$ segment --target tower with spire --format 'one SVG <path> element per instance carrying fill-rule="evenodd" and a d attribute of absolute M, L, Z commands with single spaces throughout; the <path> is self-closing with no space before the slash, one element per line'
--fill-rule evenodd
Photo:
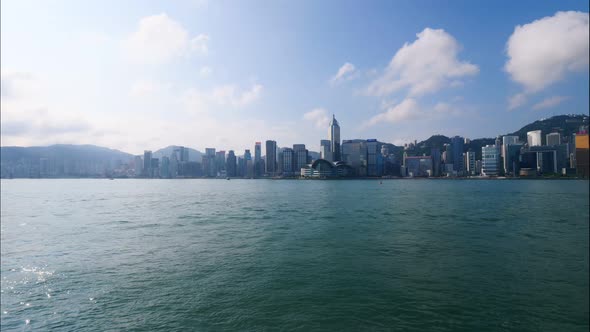
<path fill-rule="evenodd" d="M 336 162 L 341 160 L 340 151 L 340 127 L 337 120 L 336 121 L 335 116 L 333 113 L 333 118 L 330 123 L 329 128 L 329 137 L 331 145 L 332 158 L 332 162 Z"/>

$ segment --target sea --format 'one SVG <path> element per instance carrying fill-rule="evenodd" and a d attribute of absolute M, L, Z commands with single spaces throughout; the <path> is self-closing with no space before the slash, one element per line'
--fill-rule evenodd
<path fill-rule="evenodd" d="M 589 182 L 581 180 L 455 180 L 430 179 L 358 180 L 253 180 L 197 179 L 193 180 L 105 179 L 9 179 L 1 181 L 1 331 L 558 331 L 589 331 Z"/>

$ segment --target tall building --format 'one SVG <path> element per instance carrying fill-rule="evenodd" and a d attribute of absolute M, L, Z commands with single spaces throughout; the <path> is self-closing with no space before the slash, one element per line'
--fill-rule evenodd
<path fill-rule="evenodd" d="M 507 146 L 511 144 L 516 144 L 520 141 L 518 136 L 507 135 L 502 137 L 501 156 L 503 159 L 503 169 L 506 174 L 510 173 L 510 171 L 514 168 L 511 160 L 508 160 L 507 155 Z"/>
<path fill-rule="evenodd" d="M 433 176 L 437 177 L 441 175 L 440 167 L 441 163 L 441 153 L 439 148 L 433 148 L 431 149 L 431 153 L 433 168 Z"/>
<path fill-rule="evenodd" d="M 576 174 L 580 177 L 586 178 L 590 176 L 589 159 L 589 137 L 588 133 L 578 133 L 575 138 L 576 158 L 575 156 L 576 166 Z"/>
<path fill-rule="evenodd" d="M 503 146 L 505 156 L 503 160 L 503 165 L 505 174 L 507 175 L 518 176 L 520 169 L 520 154 L 523 144 L 518 142 L 510 143 Z"/>
<path fill-rule="evenodd" d="M 202 172 L 203 176 L 208 177 L 213 177 L 217 176 L 216 161 L 216 153 L 215 148 L 206 148 L 205 154 L 202 157 Z"/>
<path fill-rule="evenodd" d="M 163 178 L 170 178 L 170 161 L 169 157 L 165 156 L 163 156 L 161 161 L 160 170 L 160 177 Z"/>
<path fill-rule="evenodd" d="M 527 132 L 527 142 L 529 147 L 536 146 L 540 146 L 542 145 L 541 138 L 541 130 L 534 130 L 536 131 L 531 131 Z"/>
<path fill-rule="evenodd" d="M 295 173 L 299 173 L 301 169 L 301 168 L 305 168 L 307 166 L 308 156 L 308 151 L 305 147 L 305 144 L 295 144 L 293 145 L 294 161 L 294 171 Z"/>
<path fill-rule="evenodd" d="M 464 138 L 459 136 L 454 136 L 456 137 L 451 138 L 453 165 L 453 169 L 459 174 L 460 174 L 464 171 L 463 158 Z"/>
<path fill-rule="evenodd" d="M 476 175 L 475 164 L 476 164 L 475 153 L 475 152 L 470 150 L 466 152 L 466 170 L 469 175 Z"/>
<path fill-rule="evenodd" d="M 259 175 L 260 177 L 263 172 L 263 170 L 264 166 L 262 164 L 261 146 L 261 142 L 255 142 L 254 161 L 253 165 L 254 169 L 254 176 L 258 177 Z"/>
<path fill-rule="evenodd" d="M 215 161 L 216 159 L 216 176 L 217 174 L 225 171 L 225 162 L 226 164 L 225 157 L 225 151 L 217 151 L 216 154 Z"/>
<path fill-rule="evenodd" d="M 169 159 L 170 160 L 169 173 L 170 178 L 174 178 L 179 175 L 179 164 L 176 152 L 173 151 L 170 156 Z"/>
<path fill-rule="evenodd" d="M 283 176 L 291 176 L 295 174 L 294 169 L 294 153 L 293 149 L 289 148 L 283 148 L 281 152 L 282 159 L 280 159 L 280 160 L 282 171 Z"/>
<path fill-rule="evenodd" d="M 407 169 L 407 175 L 411 177 L 427 177 L 432 176 L 432 160 L 431 156 L 411 156 L 405 158 L 405 166 Z"/>
<path fill-rule="evenodd" d="M 180 162 L 188 162 L 189 160 L 189 150 L 183 146 L 179 146 L 176 150 L 177 150 L 179 154 L 178 157 Z"/>
<path fill-rule="evenodd" d="M 340 139 L 340 127 L 337 120 L 336 120 L 334 114 L 329 126 L 329 137 L 331 144 L 330 148 L 332 155 L 332 159 L 331 161 L 335 162 L 341 160 Z"/>
<path fill-rule="evenodd" d="M 266 172 L 269 176 L 273 176 L 276 175 L 276 159 L 277 145 L 276 141 L 271 140 L 267 140 L 265 146 L 266 144 L 266 161 L 265 159 L 266 167 Z"/>
<path fill-rule="evenodd" d="M 500 153 L 499 148 L 494 145 L 487 145 L 482 148 L 482 175 L 487 176 L 498 176 L 500 169 Z"/>
<path fill-rule="evenodd" d="M 549 146 L 553 146 L 560 145 L 561 143 L 561 137 L 560 133 L 551 133 L 546 135 L 546 145 Z"/>
<path fill-rule="evenodd" d="M 383 168 L 381 155 L 380 152 L 380 146 L 379 142 L 375 139 L 366 139 L 367 153 L 367 176 L 382 176 L 382 168 Z"/>
<path fill-rule="evenodd" d="M 225 170 L 226 168 L 226 173 L 228 177 L 236 177 L 237 175 L 237 171 L 236 158 L 235 154 L 233 150 L 229 150 L 227 156 Z"/>
<path fill-rule="evenodd" d="M 367 176 L 367 165 L 368 167 L 367 158 L 367 142 L 364 140 L 344 140 L 342 143 L 342 160 L 354 170 L 354 175 L 357 176 L 363 177 Z"/>
<path fill-rule="evenodd" d="M 152 175 L 152 151 L 148 150 L 144 150 L 143 165 L 143 170 L 142 175 L 146 177 L 151 177 Z"/>
<path fill-rule="evenodd" d="M 237 165 L 236 176 L 241 177 L 245 177 L 246 175 L 246 170 L 245 172 L 246 166 L 245 159 L 241 157 L 238 157 L 237 160 Z"/>
<path fill-rule="evenodd" d="M 320 158 L 323 159 L 330 161 L 332 161 L 331 145 L 331 141 L 329 140 L 321 140 L 320 143 Z"/>
<path fill-rule="evenodd" d="M 141 176 L 143 172 L 143 161 L 141 156 L 135 156 L 134 161 L 135 176 Z"/>

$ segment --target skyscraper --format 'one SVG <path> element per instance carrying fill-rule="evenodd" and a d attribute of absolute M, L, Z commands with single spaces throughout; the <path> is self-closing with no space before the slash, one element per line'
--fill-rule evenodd
<path fill-rule="evenodd" d="M 236 177 L 237 175 L 236 158 L 235 154 L 233 150 L 229 150 L 227 156 L 225 170 L 226 168 L 226 173 L 228 177 Z"/>
<path fill-rule="evenodd" d="M 206 148 L 205 151 L 206 149 L 205 155 L 202 156 L 202 164 L 203 176 L 210 177 L 214 177 L 217 175 L 216 162 L 216 155 L 215 148 Z"/>
<path fill-rule="evenodd" d="M 143 172 L 143 162 L 141 156 L 135 156 L 134 160 L 135 172 L 135 176 L 141 176 Z"/>
<path fill-rule="evenodd" d="M 280 162 L 282 165 L 282 171 L 284 176 L 292 176 L 294 173 L 294 154 L 293 149 L 289 148 L 283 148 L 281 152 L 282 158 Z"/>
<path fill-rule="evenodd" d="M 467 160 L 466 166 L 466 170 L 469 175 L 476 175 L 476 171 L 475 169 L 476 163 L 475 156 L 475 152 L 474 152 L 470 150 L 466 152 L 466 162 Z"/>
<path fill-rule="evenodd" d="M 541 146 L 541 130 L 534 130 L 536 131 L 531 131 L 527 132 L 527 142 L 529 147 L 536 146 Z"/>
<path fill-rule="evenodd" d="M 332 155 L 332 159 L 331 161 L 335 162 L 341 160 L 340 152 L 340 127 L 337 120 L 333 114 L 333 118 L 330 123 L 329 130 L 329 137 L 331 144 L 330 148 Z"/>
<path fill-rule="evenodd" d="M 307 166 L 308 151 L 305 147 L 305 144 L 295 144 L 293 145 L 294 161 L 294 171 L 295 173 L 299 173 L 301 169 L 301 168 L 305 168 L 306 164 Z"/>
<path fill-rule="evenodd" d="M 152 171 L 151 173 L 152 167 L 152 151 L 148 150 L 144 150 L 143 166 L 143 170 L 142 175 L 146 177 L 151 177 L 152 175 Z"/>
<path fill-rule="evenodd" d="M 451 138 L 453 161 L 453 169 L 459 174 L 464 171 L 463 158 L 464 137 L 456 136 L 452 138 Z"/>
<path fill-rule="evenodd" d="M 261 142 L 255 142 L 254 161 L 253 165 L 254 169 L 254 176 L 259 176 L 262 174 L 264 166 L 262 165 L 261 146 Z"/>
<path fill-rule="evenodd" d="M 500 155 L 499 148 L 494 145 L 487 145 L 482 148 L 482 175 L 487 176 L 498 176 L 500 168 Z"/>
<path fill-rule="evenodd" d="M 320 143 L 320 158 L 323 159 L 330 161 L 332 161 L 331 145 L 331 141 L 329 140 L 321 140 Z"/>
<path fill-rule="evenodd" d="M 512 156 L 507 156 L 507 149 L 508 145 L 513 145 L 518 143 L 519 141 L 519 137 L 517 136 L 513 136 L 507 135 L 502 137 L 501 156 L 503 159 L 503 168 L 505 173 L 507 173 L 512 172 L 514 168 L 513 161 L 511 157 Z"/>
<path fill-rule="evenodd" d="M 265 159 L 266 167 L 266 173 L 270 176 L 274 176 L 276 172 L 276 157 L 277 145 L 276 141 L 271 140 L 267 140 L 265 146 L 266 144 L 266 161 Z"/>

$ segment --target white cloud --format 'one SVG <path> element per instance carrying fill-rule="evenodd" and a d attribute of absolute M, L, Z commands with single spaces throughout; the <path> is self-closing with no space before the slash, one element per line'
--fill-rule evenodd
<path fill-rule="evenodd" d="M 161 93 L 171 88 L 171 84 L 163 84 L 153 80 L 140 80 L 135 82 L 131 88 L 130 92 L 130 96 L 140 98 L 151 97 Z"/>
<path fill-rule="evenodd" d="M 355 67 L 353 64 L 346 62 L 345 64 L 341 66 L 336 74 L 330 79 L 330 83 L 333 85 L 337 84 L 341 82 L 353 79 L 357 77 L 357 72 Z"/>
<path fill-rule="evenodd" d="M 564 101 L 565 101 L 571 98 L 567 96 L 551 96 L 553 97 L 546 98 L 532 107 L 534 110 L 538 110 L 550 108 L 558 105 Z"/>
<path fill-rule="evenodd" d="M 166 13 L 144 17 L 140 20 L 136 31 L 130 34 L 123 44 L 123 48 L 129 60 L 136 63 L 147 64 L 159 64 L 168 62 L 177 57 L 187 56 L 193 53 L 202 54 L 207 54 L 209 37 L 204 34 L 191 38 L 188 33 L 181 24 L 171 19 Z"/>
<path fill-rule="evenodd" d="M 193 88 L 187 90 L 181 98 L 190 113 L 199 113 L 208 112 L 220 106 L 227 106 L 237 108 L 246 106 L 254 102 L 260 98 L 263 90 L 263 86 L 259 84 L 252 85 L 250 89 L 241 91 L 239 89 L 236 85 L 230 84 L 227 85 L 219 86 L 207 91 L 203 91 Z"/>
<path fill-rule="evenodd" d="M 317 128 L 328 128 L 330 120 L 328 113 L 325 109 L 321 108 L 316 108 L 304 114 L 303 117 L 306 120 L 314 123 Z"/>
<path fill-rule="evenodd" d="M 475 75 L 479 72 L 478 67 L 468 62 L 460 61 L 457 57 L 461 47 L 454 37 L 441 29 L 434 29 L 426 28 L 417 35 L 418 39 L 411 44 L 405 43 L 403 47 L 398 50 L 381 76 L 371 83 L 367 89 L 368 95 L 383 96 L 407 88 L 410 96 L 417 96 L 435 92 L 447 86 L 456 86 L 461 84 L 460 78 Z"/>
<path fill-rule="evenodd" d="M 421 115 L 422 111 L 418 104 L 416 100 L 412 98 L 407 98 L 398 104 L 393 106 L 389 107 L 386 112 L 375 115 L 364 124 L 364 127 L 367 127 L 375 125 L 379 123 L 387 122 L 390 123 L 400 123 L 398 122 L 414 119 Z"/>
<path fill-rule="evenodd" d="M 522 106 L 527 103 L 527 95 L 524 93 L 519 93 L 509 98 L 508 103 L 508 110 L 513 110 Z"/>
<path fill-rule="evenodd" d="M 558 81 L 562 80 L 568 72 L 578 72 L 587 68 L 589 63 L 589 13 L 569 11 L 570 12 L 557 12 L 554 16 L 542 18 L 531 23 L 516 27 L 509 39 L 506 48 L 508 59 L 505 65 L 505 69 L 510 75 L 513 80 L 523 85 L 527 93 L 537 92 Z"/>

